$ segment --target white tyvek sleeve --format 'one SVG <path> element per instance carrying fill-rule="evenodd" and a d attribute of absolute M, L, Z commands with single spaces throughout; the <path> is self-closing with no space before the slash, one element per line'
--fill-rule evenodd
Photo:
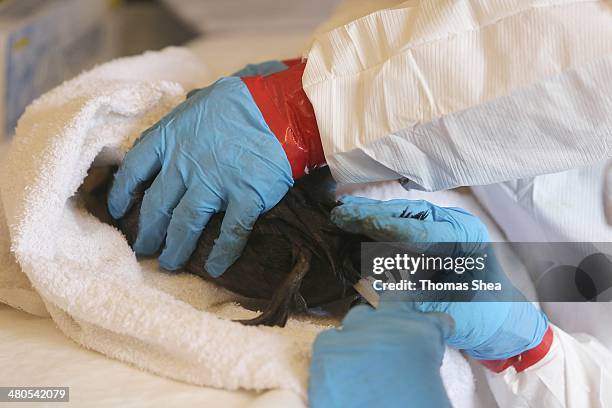
<path fill-rule="evenodd" d="M 612 156 L 612 40 L 612 2 L 589 0 L 473 0 L 469 1 L 410 2 L 377 11 L 317 36 L 309 53 L 303 80 L 304 88 L 314 107 L 326 157 L 334 175 L 340 182 L 362 182 L 406 177 L 425 190 L 437 190 L 463 185 L 479 185 L 561 171 L 601 161 Z"/>
<path fill-rule="evenodd" d="M 570 335 L 556 327 L 552 326 L 554 334 L 553 342 L 547 355 L 539 362 L 519 374 L 512 367 L 499 374 L 489 372 L 488 377 L 490 386 L 500 407 L 542 407 L 591 408 L 612 406 L 612 353 L 590 335 Z"/>

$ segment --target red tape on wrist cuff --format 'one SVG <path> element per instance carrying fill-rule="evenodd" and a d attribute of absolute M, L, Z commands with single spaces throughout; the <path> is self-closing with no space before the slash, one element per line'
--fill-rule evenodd
<path fill-rule="evenodd" d="M 325 162 L 322 146 L 313 108 L 302 87 L 302 77 L 305 66 L 303 61 L 290 66 L 287 70 L 266 76 L 254 76 L 241 78 L 249 90 L 255 102 L 258 106 L 266 122 L 283 147 L 291 166 L 293 178 L 297 179 L 307 174 L 309 169 L 315 168 Z"/>
<path fill-rule="evenodd" d="M 551 347 L 554 338 L 552 328 L 549 326 L 540 344 L 534 348 L 524 352 L 516 356 L 502 360 L 479 360 L 480 363 L 490 370 L 496 373 L 502 372 L 512 365 L 516 370 L 519 373 L 534 365 L 545 357 Z"/>

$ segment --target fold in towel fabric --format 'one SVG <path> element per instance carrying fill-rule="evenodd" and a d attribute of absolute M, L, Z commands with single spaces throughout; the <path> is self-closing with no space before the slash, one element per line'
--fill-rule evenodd
<path fill-rule="evenodd" d="M 185 49 L 171 48 L 104 64 L 65 83 L 35 101 L 21 118 L 13 141 L 0 173 L 0 301 L 37 315 L 50 315 L 63 333 L 83 346 L 157 374 L 191 383 L 229 389 L 289 389 L 305 397 L 311 344 L 318 331 L 335 322 L 313 318 L 291 319 L 285 328 L 248 327 L 230 320 L 253 317 L 257 314 L 239 307 L 236 296 L 192 275 L 162 273 L 155 260 L 138 260 L 119 231 L 101 222 L 83 209 L 76 193 L 92 166 L 119 162 L 138 135 L 181 101 L 187 90 L 207 84 L 206 71 L 197 58 Z M 470 367 L 458 352 L 448 349 L 442 371 L 451 399 L 456 406 L 470 406 L 474 387 Z"/>

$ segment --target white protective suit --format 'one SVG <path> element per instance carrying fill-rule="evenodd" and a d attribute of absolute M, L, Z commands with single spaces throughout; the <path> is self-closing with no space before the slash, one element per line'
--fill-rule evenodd
<path fill-rule="evenodd" d="M 557 0 L 393 1 L 355 0 L 344 3 L 333 17 L 318 30 L 307 56 L 308 60 L 303 79 L 304 88 L 314 108 L 328 165 L 338 181 L 348 183 L 407 178 L 414 189 L 437 190 L 463 185 L 482 186 L 473 189 L 512 240 L 565 241 L 612 241 L 612 227 L 604 221 L 608 203 L 604 199 L 607 162 L 612 156 L 612 1 L 580 0 Z M 612 347 L 612 325 L 607 323 L 612 310 L 610 303 L 542 305 L 556 326 L 553 343 L 545 358 L 519 374 L 512 368 L 490 376 L 490 385 L 500 406 L 575 407 L 612 407 L 612 353 L 595 338 L 585 334 L 569 335 L 560 328 L 575 329 L 597 336 L 607 347 Z M 539 232 L 534 237 L 517 232 L 520 215 Z M 568 194 L 573 183 L 581 183 L 580 194 Z M 569 321 L 572 309 L 580 311 L 581 318 Z M 517 217 L 503 217 L 514 207 Z"/>

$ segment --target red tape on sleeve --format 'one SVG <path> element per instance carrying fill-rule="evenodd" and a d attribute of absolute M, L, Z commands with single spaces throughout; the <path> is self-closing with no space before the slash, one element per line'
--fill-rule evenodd
<path fill-rule="evenodd" d="M 284 71 L 265 76 L 242 77 L 254 100 L 258 106 L 266 122 L 281 144 L 291 165 L 293 178 L 297 179 L 308 173 L 309 170 L 325 163 L 323 150 L 313 108 L 302 87 L 302 77 L 305 66 L 305 62 L 299 62 Z"/>
<path fill-rule="evenodd" d="M 490 370 L 496 373 L 502 372 L 512 365 L 516 370 L 519 373 L 534 365 L 545 357 L 553 343 L 554 336 L 551 327 L 549 326 L 540 344 L 534 348 L 524 352 L 516 356 L 502 360 L 479 360 L 480 363 Z"/>

